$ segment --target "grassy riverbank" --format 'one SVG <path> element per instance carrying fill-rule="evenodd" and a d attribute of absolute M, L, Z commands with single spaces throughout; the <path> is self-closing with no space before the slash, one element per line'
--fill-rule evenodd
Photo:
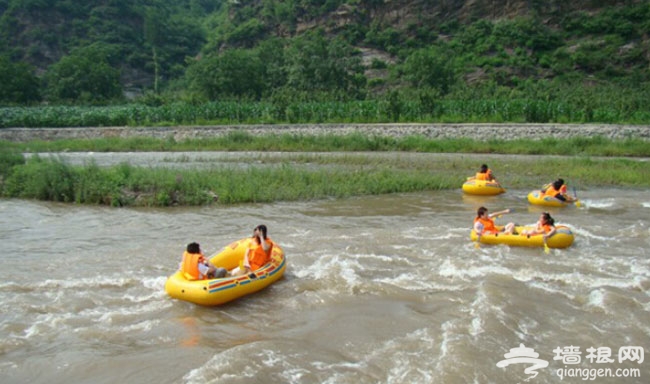
<path fill-rule="evenodd" d="M 631 138 L 620 140 L 607 139 L 601 136 L 587 137 L 576 137 L 564 139 L 546 138 L 541 140 L 525 139 L 506 140 L 502 139 L 476 140 L 466 138 L 444 139 L 433 139 L 415 135 L 399 137 L 372 135 L 357 133 L 342 135 L 325 134 L 321 135 L 275 134 L 254 135 L 243 131 L 233 131 L 225 135 L 209 138 L 200 138 L 177 141 L 170 137 L 166 139 L 143 137 L 51 140 L 53 141 L 36 140 L 25 142 L 16 142 L 0 141 L 0 151 L 41 152 L 77 152 L 81 151 L 108 152 L 153 151 L 269 151 L 291 152 L 388 151 L 446 153 L 491 153 L 536 155 L 650 157 L 650 146 L 647 141 Z"/>
<path fill-rule="evenodd" d="M 353 145 L 345 140 L 328 145 L 304 146 L 303 151 L 327 151 L 331 153 L 294 152 L 278 154 L 263 153 L 247 154 L 190 170 L 166 163 L 166 168 L 144 168 L 123 164 L 111 167 L 101 167 L 92 163 L 74 167 L 58 159 L 45 159 L 37 156 L 25 161 L 18 150 L 39 148 L 40 143 L 31 143 L 11 148 L 5 144 L 0 156 L 1 192 L 4 197 L 10 197 L 117 206 L 157 206 L 223 204 L 281 201 L 292 201 L 459 188 L 466 178 L 474 173 L 479 165 L 475 156 L 431 156 L 402 152 L 381 154 L 343 152 L 354 150 L 368 150 L 362 144 Z M 584 155 L 565 157 L 538 156 L 490 158 L 489 163 L 506 188 L 533 189 L 560 176 L 579 189 L 612 186 L 642 188 L 650 187 L 650 168 L 646 161 L 616 158 L 594 158 Z M 456 146 L 450 145 L 434 152 L 458 152 L 478 146 L 470 152 L 499 152 L 489 148 L 503 144 L 487 144 L 458 140 Z M 592 142 L 615 153 L 626 153 L 627 143 L 599 139 Z M 539 143 L 522 142 L 512 145 L 525 153 L 537 153 Z M 132 147 L 134 141 L 118 142 L 129 150 L 170 150 L 169 147 L 153 148 L 143 145 Z M 227 148 L 250 149 L 256 138 L 238 145 L 233 140 Z M 568 140 L 552 147 L 574 152 L 576 144 Z M 176 150 L 187 149 L 183 143 L 169 144 Z M 395 151 L 393 144 L 384 147 Z M 61 145 L 57 142 L 42 144 Z M 147 139 L 141 143 L 153 143 Z"/>

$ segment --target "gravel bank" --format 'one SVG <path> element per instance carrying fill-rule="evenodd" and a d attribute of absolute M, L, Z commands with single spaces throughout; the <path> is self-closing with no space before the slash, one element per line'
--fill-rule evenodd
<path fill-rule="evenodd" d="M 211 126 L 140 127 L 54 128 L 12 128 L 0 129 L 0 140 L 17 141 L 73 139 L 91 139 L 115 137 L 122 138 L 144 136 L 167 139 L 172 137 L 178 141 L 186 139 L 218 137 L 234 131 L 242 131 L 254 134 L 278 134 L 321 135 L 325 134 L 344 135 L 357 132 L 367 135 L 399 137 L 414 135 L 421 135 L 428 138 L 468 138 L 480 140 L 495 139 L 509 140 L 522 138 L 537 139 L 552 137 L 556 138 L 589 137 L 600 136 L 612 139 L 639 138 L 650 141 L 650 126 L 644 124 L 639 126 L 595 124 L 584 125 L 570 124 L 319 124 L 279 125 L 235 125 Z"/>

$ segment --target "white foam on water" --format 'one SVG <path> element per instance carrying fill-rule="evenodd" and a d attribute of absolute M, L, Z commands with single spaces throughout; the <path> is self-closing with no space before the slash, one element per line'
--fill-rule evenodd
<path fill-rule="evenodd" d="M 306 349 L 294 344 L 289 340 L 284 342 L 262 341 L 233 347 L 216 354 L 203 365 L 188 372 L 182 379 L 187 383 L 228 383 L 234 381 L 240 382 L 264 380 L 268 382 L 300 383 L 313 382 L 330 383 L 334 384 L 344 382 L 430 383 L 435 381 L 435 366 L 438 360 L 439 343 L 429 329 L 418 329 L 405 335 L 386 340 L 379 340 L 361 345 L 351 343 L 342 347 L 346 352 L 337 351 Z M 381 372 L 375 371 L 378 365 L 386 368 Z"/>
<path fill-rule="evenodd" d="M 597 208 L 602 209 L 611 208 L 616 206 L 616 199 L 612 198 L 607 198 L 609 199 L 602 199 L 598 200 L 588 199 L 586 200 L 580 199 L 581 203 L 586 207 L 591 208 Z"/>
<path fill-rule="evenodd" d="M 424 291 L 429 290 L 441 292 L 450 291 L 456 291 L 464 289 L 462 285 L 446 282 L 442 283 L 431 279 L 427 276 L 423 276 L 421 271 L 416 271 L 414 272 L 401 273 L 395 277 L 376 278 L 372 280 L 378 283 L 392 285 L 410 291 Z"/>
<path fill-rule="evenodd" d="M 468 330 L 470 335 L 474 336 L 478 335 L 484 331 L 482 316 L 482 314 L 491 312 L 491 307 L 488 302 L 487 297 L 484 290 L 482 284 L 477 292 L 475 299 L 470 305 L 470 317 L 472 318 L 471 325 Z"/>
<path fill-rule="evenodd" d="M 576 296 L 572 293 L 568 291 L 565 287 L 559 286 L 556 284 L 549 284 L 544 282 L 538 281 L 532 281 L 527 284 L 531 287 L 545 292 L 553 296 L 558 295 L 556 296 L 564 297 L 570 301 L 575 300 Z"/>
<path fill-rule="evenodd" d="M 403 336 L 385 341 L 378 345 L 373 345 L 365 356 L 361 356 L 363 364 L 367 370 L 379 365 L 384 365 L 388 367 L 385 383 L 430 383 L 434 381 L 432 373 L 437 360 L 438 344 L 430 329 L 425 328 L 412 331 Z"/>
<path fill-rule="evenodd" d="M 123 326 L 118 328 L 117 330 L 119 333 L 138 332 L 149 332 L 154 329 L 161 324 L 161 320 L 155 319 L 157 320 L 147 320 Z"/>
<path fill-rule="evenodd" d="M 539 322 L 534 319 L 530 317 L 526 318 L 522 318 L 517 321 L 518 332 L 517 333 L 522 340 L 528 335 L 532 334 L 539 329 Z M 500 311 L 500 315 L 504 315 L 502 311 Z"/>
<path fill-rule="evenodd" d="M 28 339 L 39 337 L 48 337 L 56 335 L 60 331 L 69 327 L 66 326 L 67 321 L 74 318 L 75 314 L 69 313 L 58 314 L 52 313 L 37 315 L 33 319 L 33 324 L 24 330 L 23 338 Z"/>
<path fill-rule="evenodd" d="M 589 294 L 587 302 L 587 306 L 596 308 L 601 309 L 606 311 L 607 310 L 605 302 L 605 293 L 600 289 L 595 289 L 597 290 L 592 290 Z"/>
<path fill-rule="evenodd" d="M 342 256 L 338 255 L 322 255 L 306 267 L 295 270 L 294 272 L 297 277 L 304 279 L 314 279 L 324 286 L 327 290 L 342 291 L 349 291 L 366 283 L 359 276 L 356 271 L 362 270 L 362 266 L 357 258 L 352 258 L 349 256 Z"/>
<path fill-rule="evenodd" d="M 301 383 L 314 381 L 307 379 L 315 376 L 313 375 L 319 371 L 331 372 L 330 377 L 339 370 L 359 367 L 361 363 L 338 363 L 334 365 L 313 360 L 310 365 L 304 366 L 305 357 L 302 351 L 282 353 L 277 350 L 271 342 L 264 341 L 246 344 L 227 349 L 216 354 L 202 366 L 191 370 L 182 378 L 187 384 L 199 383 L 214 384 L 238 382 L 252 382 L 261 380 L 267 382 Z M 284 345 L 278 350 L 286 350 L 288 346 Z M 315 372 L 308 367 L 314 368 Z"/>
<path fill-rule="evenodd" d="M 592 239 L 596 240 L 605 241 L 609 240 L 613 238 L 613 236 L 606 236 L 597 234 L 585 228 L 580 228 L 570 227 L 576 238 L 579 240 L 582 238 Z M 602 233 L 602 231 L 598 231 L 598 233 Z"/>
<path fill-rule="evenodd" d="M 144 287 L 153 291 L 159 292 L 164 291 L 164 286 L 166 282 L 168 277 L 166 276 L 159 276 L 155 277 L 145 277 L 141 279 L 141 282 Z"/>
<path fill-rule="evenodd" d="M 132 320 L 137 319 L 142 315 L 159 312 L 163 309 L 167 308 L 172 305 L 170 301 L 151 301 L 144 303 L 137 303 L 140 305 L 124 306 L 119 306 L 112 309 L 108 309 L 105 307 L 100 307 L 90 308 L 81 312 L 86 317 L 91 318 L 103 324 L 108 325 L 114 324 L 118 326 L 123 323 L 129 324 Z"/>
<path fill-rule="evenodd" d="M 207 384 L 228 383 L 235 379 L 248 378 L 255 377 L 252 371 L 248 368 L 236 371 L 231 360 L 235 360 L 238 358 L 245 359 L 244 346 L 240 346 L 229 349 L 217 354 L 210 359 L 202 366 L 191 370 L 183 376 L 184 382 L 189 384 L 196 383 Z"/>
<path fill-rule="evenodd" d="M 169 300 L 163 300 L 165 294 L 162 289 L 165 277 L 146 278 L 137 280 L 126 277 L 101 276 L 72 279 L 56 279 L 50 278 L 38 281 L 27 281 L 23 284 L 10 283 L 5 286 L 16 294 L 6 296 L 9 300 L 3 303 L 12 307 L 12 317 L 3 319 L 2 326 L 12 330 L 6 336 L 5 341 L 18 340 L 49 341 L 62 335 L 69 335 L 87 332 L 94 333 L 101 329 L 107 335 L 128 332 L 152 331 L 158 321 L 141 321 L 156 313 L 162 312 L 172 304 Z M 21 318 L 29 318 L 29 323 L 24 323 Z"/>
<path fill-rule="evenodd" d="M 453 354 L 451 350 L 452 344 L 455 341 L 459 340 L 460 338 L 458 334 L 455 330 L 455 324 L 451 321 L 445 321 L 441 326 L 442 331 L 441 340 L 439 344 L 439 357 L 436 363 L 435 367 L 436 371 L 444 372 L 445 366 L 448 362 L 446 359 L 448 355 Z"/>
<path fill-rule="evenodd" d="M 642 207 L 646 208 L 650 208 L 650 202 L 642 202 L 641 205 Z"/>
<path fill-rule="evenodd" d="M 403 237 L 405 238 L 415 240 L 425 240 L 429 241 L 434 240 L 447 240 L 460 237 L 459 235 L 450 232 L 446 233 L 432 233 L 430 228 L 428 233 L 427 231 L 421 235 L 407 235 Z"/>
<path fill-rule="evenodd" d="M 648 279 L 638 275 L 648 274 L 648 270 L 634 270 L 634 275 L 608 276 L 599 276 L 582 272 L 575 271 L 563 273 L 559 272 L 550 273 L 544 271 L 540 268 L 535 269 L 531 268 L 527 268 L 514 271 L 512 277 L 519 281 L 525 282 L 533 286 L 544 290 L 550 293 L 558 294 L 558 293 L 573 299 L 576 292 L 591 291 L 603 287 L 614 287 L 622 289 L 639 289 L 643 290 L 643 283 Z M 579 260 L 575 262 L 579 265 L 582 261 Z"/>
<path fill-rule="evenodd" d="M 455 278 L 467 280 L 468 279 L 473 279 L 493 275 L 512 275 L 513 271 L 506 267 L 499 265 L 481 265 L 477 266 L 469 265 L 456 265 L 455 262 L 450 259 L 446 259 L 440 266 L 438 270 L 439 275 L 445 277 L 455 279 Z"/>
<path fill-rule="evenodd" d="M 127 286 L 134 283 L 135 279 L 124 277 L 113 277 L 101 275 L 100 276 L 79 278 L 77 279 L 47 279 L 43 281 L 37 281 L 34 285 L 36 288 L 49 290 L 58 288 L 65 289 L 70 289 L 85 290 L 89 288 L 97 287 L 104 288 L 115 287 L 119 288 Z"/>
<path fill-rule="evenodd" d="M 443 232 L 435 230 L 431 227 L 413 227 L 404 229 L 400 233 L 400 237 L 404 239 L 419 240 L 424 240 L 428 241 L 433 240 L 447 240 L 467 236 L 469 232 L 469 228 L 445 228 Z"/>

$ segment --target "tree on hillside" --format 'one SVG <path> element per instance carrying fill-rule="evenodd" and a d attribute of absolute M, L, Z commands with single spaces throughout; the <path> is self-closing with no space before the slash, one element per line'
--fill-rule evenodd
<path fill-rule="evenodd" d="M 263 80 L 265 84 L 264 87 L 265 92 L 271 92 L 286 85 L 287 79 L 287 71 L 286 64 L 287 60 L 285 56 L 286 40 L 276 38 L 266 40 L 260 43 L 256 48 L 257 55 L 264 64 L 264 71 Z"/>
<path fill-rule="evenodd" d="M 226 51 L 222 54 L 214 54 L 201 58 L 190 65 L 186 72 L 186 78 L 191 90 L 210 100 L 217 100 L 230 97 L 259 99 L 264 91 L 264 64 L 253 50 L 235 49 Z"/>
<path fill-rule="evenodd" d="M 160 63 L 158 57 L 158 48 L 161 44 L 163 39 L 164 33 L 162 29 L 162 22 L 163 18 L 161 12 L 152 7 L 147 7 L 144 18 L 144 32 L 145 40 L 151 48 L 154 71 L 154 92 L 158 93 L 159 89 L 160 67 Z"/>
<path fill-rule="evenodd" d="M 288 49 L 287 58 L 288 78 L 287 85 L 299 91 L 320 92 L 343 92 L 352 97 L 357 97 L 361 95 L 366 83 L 360 56 L 356 50 L 341 38 L 336 38 L 329 40 L 325 37 L 322 30 L 305 34 L 294 39 Z"/>
<path fill-rule="evenodd" d="M 95 44 L 90 46 L 74 50 L 70 55 L 64 56 L 61 60 L 49 67 L 45 77 L 47 86 L 46 90 L 48 100 L 58 102 L 101 102 L 122 97 L 122 91 L 120 80 L 120 71 L 110 65 L 109 58 L 111 50 L 109 46 L 101 44 Z"/>
<path fill-rule="evenodd" d="M 33 70 L 30 66 L 22 62 L 14 63 L 7 57 L 0 55 L 0 103 L 25 104 L 31 103 L 40 100 L 40 95 L 39 91 L 40 83 L 39 79 L 34 75 Z"/>
<path fill-rule="evenodd" d="M 443 95 L 447 94 L 455 81 L 453 59 L 450 59 L 450 54 L 442 49 L 437 47 L 431 47 L 418 50 L 409 55 L 403 64 L 402 69 L 405 79 L 409 81 L 414 88 L 432 88 L 436 89 Z"/>
<path fill-rule="evenodd" d="M 157 7 L 150 6 L 145 8 L 143 23 L 145 46 L 151 53 L 150 63 L 152 64 L 154 73 L 154 92 L 158 93 L 161 80 L 165 78 L 176 78 L 182 75 L 185 69 L 184 61 L 187 57 L 196 55 L 205 41 L 202 29 L 195 21 L 178 15 L 170 14 L 169 10 L 161 6 Z"/>

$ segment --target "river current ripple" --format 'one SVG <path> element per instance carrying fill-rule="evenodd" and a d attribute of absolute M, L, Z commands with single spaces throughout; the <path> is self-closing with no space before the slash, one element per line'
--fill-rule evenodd
<path fill-rule="evenodd" d="M 570 225 L 577 237 L 573 246 L 562 251 L 487 245 L 477 248 L 469 241 L 469 229 L 477 206 L 486 205 L 491 209 L 514 208 L 516 212 L 500 219 L 531 225 L 542 210 L 525 202 L 526 190 L 511 190 L 498 197 L 470 198 L 458 190 L 304 202 L 160 209 L 95 207 L 16 200 L 0 200 L 0 307 L 0 375 L 3 383 L 254 383 L 516 383 L 532 377 L 523 371 L 532 364 L 515 363 L 497 366 L 512 349 L 525 345 L 547 363 L 530 382 L 548 383 L 584 381 L 569 375 L 601 368 L 621 373 L 639 373 L 639 377 L 596 377 L 596 383 L 646 383 L 650 377 L 650 361 L 639 362 L 638 348 L 647 353 L 650 346 L 650 192 L 646 190 L 600 189 L 581 192 L 582 207 L 550 210 L 559 223 Z M 289 264 L 284 278 L 262 292 L 220 307 L 207 308 L 168 298 L 163 289 L 166 278 L 176 270 L 185 244 L 198 240 L 207 253 L 215 253 L 231 241 L 250 235 L 255 224 L 267 223 L 271 237 L 285 248 Z M 621 360 L 620 351 L 635 351 Z M 602 360 L 609 350 L 611 358 Z"/>

